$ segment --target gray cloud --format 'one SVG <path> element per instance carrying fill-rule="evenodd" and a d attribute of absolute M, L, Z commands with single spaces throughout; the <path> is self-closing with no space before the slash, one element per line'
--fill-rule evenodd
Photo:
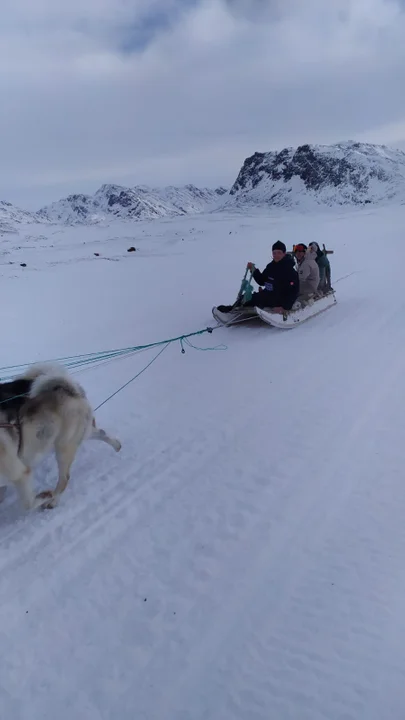
<path fill-rule="evenodd" d="M 1 158 L 0 197 L 33 207 L 73 191 L 93 191 L 103 182 L 162 184 L 188 182 L 213 185 L 233 181 L 246 154 L 306 142 L 330 142 L 351 138 L 397 144 L 405 142 L 405 46 L 404 0 L 284 0 L 132 0 L 72 0 L 61 8 L 51 0 L 7 0 L 3 5 L 0 32 L 0 90 L 3 98 L 0 126 Z"/>

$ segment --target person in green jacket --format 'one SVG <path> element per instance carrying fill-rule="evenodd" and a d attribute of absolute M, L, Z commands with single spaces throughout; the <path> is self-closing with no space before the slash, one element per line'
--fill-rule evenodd
<path fill-rule="evenodd" d="M 331 272 L 330 263 L 326 253 L 320 249 L 319 243 L 315 242 L 311 242 L 308 247 L 311 248 L 312 252 L 316 253 L 316 261 L 318 265 L 320 274 L 320 281 L 318 287 L 318 292 L 325 293 L 332 291 L 331 282 Z"/>

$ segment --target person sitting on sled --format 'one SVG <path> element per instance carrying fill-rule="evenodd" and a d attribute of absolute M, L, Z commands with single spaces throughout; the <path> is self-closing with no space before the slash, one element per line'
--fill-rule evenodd
<path fill-rule="evenodd" d="M 298 274 L 294 266 L 294 261 L 291 255 L 286 255 L 286 247 L 283 242 L 278 241 L 273 244 L 272 249 L 273 260 L 267 265 L 262 273 L 255 267 L 253 263 L 248 263 L 248 268 L 253 271 L 253 278 L 260 286 L 264 286 L 263 290 L 253 293 L 251 299 L 246 302 L 241 301 L 240 307 L 247 308 L 252 307 L 267 308 L 271 308 L 276 312 L 282 313 L 284 309 L 290 311 L 298 295 L 299 287 Z M 227 306 L 221 305 L 217 307 L 220 312 L 227 313 L 237 309 L 238 305 Z"/>
<path fill-rule="evenodd" d="M 330 264 L 325 251 L 321 250 L 319 244 L 316 242 L 311 242 L 309 245 L 309 249 L 313 254 L 315 260 L 318 266 L 320 274 L 320 281 L 318 287 L 318 293 L 323 294 L 329 292 L 331 288 L 330 287 L 327 279 L 328 277 L 330 281 Z"/>
<path fill-rule="evenodd" d="M 309 248 L 316 254 L 316 261 L 318 265 L 320 272 L 320 283 L 318 287 L 318 292 L 324 294 L 332 291 L 331 282 L 331 270 L 330 263 L 325 250 L 321 250 L 319 244 L 314 241 L 309 244 Z"/>
<path fill-rule="evenodd" d="M 307 300 L 317 292 L 320 281 L 320 272 L 316 259 L 315 253 L 308 249 L 306 245 L 302 243 L 300 243 L 294 246 L 294 254 L 296 258 L 298 266 L 299 286 L 299 300 Z"/>

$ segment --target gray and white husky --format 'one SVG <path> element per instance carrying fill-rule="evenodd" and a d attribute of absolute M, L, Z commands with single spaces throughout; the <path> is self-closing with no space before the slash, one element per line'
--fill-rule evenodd
<path fill-rule="evenodd" d="M 55 507 L 60 494 L 65 490 L 69 480 L 71 467 L 80 446 L 85 439 L 96 439 L 111 445 L 117 453 L 121 448 L 119 440 L 109 437 L 104 430 L 97 428 L 92 409 L 83 388 L 71 377 L 62 365 L 50 364 L 34 364 L 22 375 L 10 382 L 0 383 L 0 502 L 4 497 L 6 485 L 11 484 L 17 488 L 22 503 L 25 509 L 30 510 L 40 507 Z M 44 491 L 35 496 L 31 481 L 31 469 L 44 455 L 55 450 L 59 474 L 57 485 L 53 491 Z"/>

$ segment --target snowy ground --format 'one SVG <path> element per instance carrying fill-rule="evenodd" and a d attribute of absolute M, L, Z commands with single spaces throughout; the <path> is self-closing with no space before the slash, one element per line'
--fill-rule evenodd
<path fill-rule="evenodd" d="M 225 343 L 229 349 L 203 353 L 173 345 L 140 378 L 100 409 L 97 422 L 120 437 L 124 447 L 118 456 L 108 446 L 89 443 L 81 450 L 59 508 L 24 516 L 11 489 L 0 511 L 0 718 L 13 720 L 400 720 L 405 708 L 405 495 L 404 460 L 405 354 L 404 244 L 405 209 L 308 217 L 222 216 L 82 229 L 27 227 L 1 239 L 0 321 L 3 332 L 0 366 L 151 342 L 213 325 L 211 305 L 234 300 L 247 259 L 265 265 L 273 241 L 317 240 L 334 249 L 332 271 L 338 306 L 301 327 L 283 333 L 259 324 L 219 330 L 195 340 L 202 347 Z M 95 406 L 152 359 L 150 352 L 83 371 L 79 376 Z M 38 468 L 37 483 L 41 489 L 56 483 L 53 457 Z"/>

